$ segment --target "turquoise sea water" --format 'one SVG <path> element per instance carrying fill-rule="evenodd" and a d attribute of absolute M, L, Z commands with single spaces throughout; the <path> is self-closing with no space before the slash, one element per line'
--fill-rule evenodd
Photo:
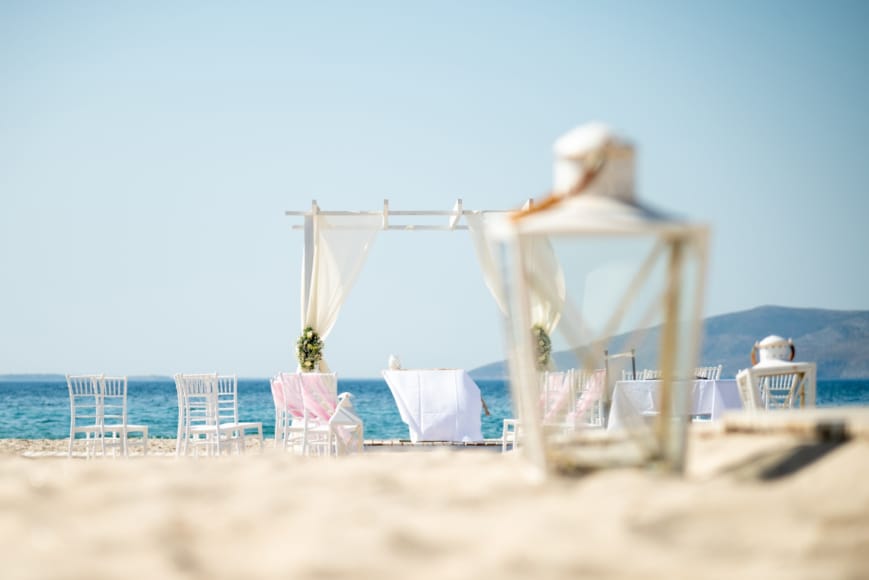
<path fill-rule="evenodd" d="M 45 381 L 0 381 L 0 438 L 66 438 L 69 433 L 69 396 L 65 379 Z M 365 439 L 408 439 L 408 429 L 402 422 L 390 391 L 383 379 L 339 379 L 338 392 L 352 392 L 355 407 L 365 424 Z M 131 378 L 128 383 L 128 421 L 132 423 L 148 425 L 151 437 L 176 437 L 178 410 L 175 383 L 170 379 L 139 379 Z M 274 435 L 274 407 L 268 379 L 239 379 L 239 412 L 241 421 L 262 421 L 265 435 Z M 482 418 L 483 435 L 487 438 L 501 437 L 502 419 L 513 416 L 507 383 L 499 380 L 477 380 L 478 385 L 491 414 Z"/>
<path fill-rule="evenodd" d="M 69 422 L 69 400 L 66 382 L 62 380 L 40 381 L 0 381 L 0 438 L 39 438 L 60 439 L 68 436 Z M 393 398 L 385 382 L 379 379 L 339 379 L 339 392 L 352 392 L 358 413 L 365 423 L 366 439 L 408 439 L 408 430 L 401 420 Z M 128 391 L 129 422 L 148 425 L 152 437 L 175 437 L 177 425 L 177 400 L 174 382 L 166 379 L 129 379 Z M 262 421 L 266 435 L 274 434 L 274 409 L 268 379 L 239 379 L 239 403 L 241 420 Z M 503 418 L 513 417 L 509 388 L 503 380 L 476 380 L 491 415 L 482 419 L 483 436 L 487 438 L 500 437 Z M 818 381 L 817 406 L 869 405 L 869 380 Z"/>

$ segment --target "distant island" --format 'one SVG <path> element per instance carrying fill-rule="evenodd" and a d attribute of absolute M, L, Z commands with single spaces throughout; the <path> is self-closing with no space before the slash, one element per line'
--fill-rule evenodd
<path fill-rule="evenodd" d="M 750 366 L 750 352 L 755 342 L 771 334 L 793 339 L 797 350 L 796 360 L 817 363 L 819 379 L 836 379 L 869 378 L 869 311 L 843 311 L 773 306 L 762 306 L 750 310 L 710 317 L 704 320 L 704 335 L 700 366 L 723 364 L 722 377 L 733 377 L 738 370 Z M 505 360 L 474 368 L 470 373 L 474 378 L 502 378 L 507 376 Z M 638 369 L 658 367 L 657 351 L 636 352 Z M 553 354 L 556 365 L 561 368 L 572 366 L 573 353 L 562 351 Z M 612 351 L 618 351 L 625 337 L 620 335 L 611 340 Z M 648 330 L 650 342 L 657 342 L 658 328 Z"/>

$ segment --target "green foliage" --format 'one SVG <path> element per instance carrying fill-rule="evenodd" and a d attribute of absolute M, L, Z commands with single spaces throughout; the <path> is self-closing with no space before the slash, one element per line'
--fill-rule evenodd
<path fill-rule="evenodd" d="M 535 364 L 539 370 L 545 370 L 550 367 L 551 359 L 551 340 L 544 328 L 540 325 L 533 325 L 532 330 L 535 344 L 536 356 Z"/>
<path fill-rule="evenodd" d="M 296 346 L 296 355 L 303 372 L 315 372 L 319 370 L 319 363 L 322 358 L 323 354 L 324 345 L 316 331 L 311 327 L 306 327 L 297 341 Z"/>

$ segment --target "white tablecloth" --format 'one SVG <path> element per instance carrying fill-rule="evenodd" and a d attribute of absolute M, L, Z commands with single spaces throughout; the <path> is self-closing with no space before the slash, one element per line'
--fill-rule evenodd
<path fill-rule="evenodd" d="M 634 427 L 644 422 L 644 417 L 659 414 L 660 381 L 649 380 L 647 381 L 618 381 L 614 389 L 607 427 L 608 430 L 613 430 Z M 696 380 L 691 383 L 692 394 L 691 415 L 708 415 L 713 420 L 719 419 L 726 410 L 742 409 L 742 403 L 735 380 Z"/>
<path fill-rule="evenodd" d="M 394 397 L 403 422 L 408 425 L 411 441 L 482 441 L 481 424 L 481 397 L 479 388 L 463 369 L 445 370 L 384 370 L 383 375 Z"/>

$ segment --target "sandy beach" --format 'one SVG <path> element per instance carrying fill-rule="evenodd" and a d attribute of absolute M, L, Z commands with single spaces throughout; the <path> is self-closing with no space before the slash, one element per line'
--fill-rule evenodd
<path fill-rule="evenodd" d="M 865 578 L 869 569 L 869 443 L 862 437 L 841 445 L 786 478 L 763 481 L 757 473 L 804 441 L 793 434 L 727 434 L 699 431 L 692 436 L 688 475 L 682 480 L 633 469 L 602 471 L 581 478 L 534 481 L 517 453 L 502 454 L 484 449 L 461 451 L 442 449 L 398 453 L 372 448 L 362 455 L 333 459 L 296 457 L 267 448 L 264 453 L 216 459 L 176 459 L 170 456 L 90 461 L 36 455 L 65 450 L 65 440 L 0 440 L 0 545 L 3 577 L 13 579 L 75 578 L 690 578 Z M 171 451 L 174 441 L 162 439 L 151 446 L 156 453 Z"/>

